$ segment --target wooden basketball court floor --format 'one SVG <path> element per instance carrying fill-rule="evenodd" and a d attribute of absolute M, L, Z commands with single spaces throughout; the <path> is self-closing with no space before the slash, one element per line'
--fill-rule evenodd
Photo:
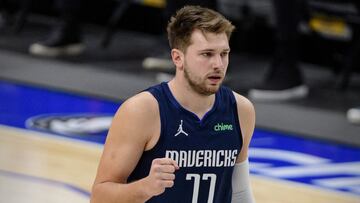
<path fill-rule="evenodd" d="M 0 83 L 0 202 L 14 203 L 23 202 L 64 202 L 73 203 L 89 202 L 91 187 L 94 179 L 104 140 L 104 135 L 114 112 L 120 104 L 92 98 L 52 91 L 1 81 Z M 251 182 L 256 200 L 260 203 L 305 203 L 309 202 L 326 203 L 360 203 L 360 148 L 340 145 L 313 140 L 257 129 L 250 150 L 251 174 Z"/>

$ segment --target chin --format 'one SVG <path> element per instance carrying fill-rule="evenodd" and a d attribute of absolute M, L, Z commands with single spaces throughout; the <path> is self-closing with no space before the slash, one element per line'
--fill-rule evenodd
<path fill-rule="evenodd" d="M 206 93 L 207 91 L 208 95 L 210 95 L 214 94 L 218 92 L 220 86 L 219 85 L 213 86 L 213 85 L 209 87 L 208 86 Z"/>

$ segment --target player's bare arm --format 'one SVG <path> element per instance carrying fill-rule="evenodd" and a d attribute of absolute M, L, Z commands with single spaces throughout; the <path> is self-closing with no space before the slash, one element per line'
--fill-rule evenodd
<path fill-rule="evenodd" d="M 255 112 L 254 108 L 252 104 L 249 100 L 242 96 L 238 94 L 234 93 L 237 102 L 237 106 L 239 121 L 240 122 L 243 144 L 241 151 L 237 158 L 236 164 L 233 171 L 232 178 L 232 186 L 233 190 L 231 203 L 255 203 L 254 195 L 253 195 L 250 182 L 249 173 L 248 151 L 250 142 L 254 131 L 255 123 Z"/>
<path fill-rule="evenodd" d="M 160 134 L 160 119 L 158 105 L 154 97 L 147 92 L 143 92 L 131 98 L 122 104 L 115 116 L 109 131 L 100 162 L 97 175 L 92 192 L 91 203 L 97 203 L 104 202 L 108 203 L 115 202 L 144 202 L 153 196 L 158 195 L 164 192 L 165 188 L 172 187 L 175 177 L 174 172 L 178 167 L 176 162 L 168 158 L 155 159 L 152 164 L 151 168 L 147 177 L 131 183 L 127 183 L 127 179 L 134 169 L 144 150 L 150 149 L 155 145 Z"/>
<path fill-rule="evenodd" d="M 255 125 L 255 110 L 253 104 L 246 98 L 234 92 L 235 97 L 237 102 L 238 115 L 242 133 L 243 145 L 243 146 L 239 155 L 237 159 L 237 163 L 239 163 L 245 161 L 248 157 L 248 150 L 251 139 L 254 131 Z"/>

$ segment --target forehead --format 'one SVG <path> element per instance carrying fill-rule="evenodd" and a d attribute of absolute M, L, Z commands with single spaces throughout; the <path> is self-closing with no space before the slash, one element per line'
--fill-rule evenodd
<path fill-rule="evenodd" d="M 229 49 L 229 42 L 226 34 L 224 33 L 219 34 L 211 33 L 204 33 L 200 30 L 196 30 L 192 33 L 191 38 L 191 43 L 189 47 L 188 46 L 189 49 L 202 50 L 210 50 L 208 49 L 215 50 L 220 50 Z"/>

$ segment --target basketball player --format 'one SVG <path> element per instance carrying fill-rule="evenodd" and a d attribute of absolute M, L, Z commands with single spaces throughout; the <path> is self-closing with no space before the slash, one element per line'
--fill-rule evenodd
<path fill-rule="evenodd" d="M 167 28 L 171 51 L 172 59 L 176 67 L 176 75 L 171 81 L 162 83 L 146 90 L 125 101 L 117 112 L 111 125 L 92 192 L 91 203 L 98 203 L 124 202 L 135 203 L 140 202 L 173 203 L 226 203 L 235 202 L 250 203 L 254 202 L 249 182 L 248 155 L 248 147 L 254 130 L 255 116 L 253 105 L 244 97 L 221 85 L 229 63 L 229 39 L 234 27 L 231 23 L 218 13 L 212 10 L 197 6 L 185 6 L 172 17 Z"/>

